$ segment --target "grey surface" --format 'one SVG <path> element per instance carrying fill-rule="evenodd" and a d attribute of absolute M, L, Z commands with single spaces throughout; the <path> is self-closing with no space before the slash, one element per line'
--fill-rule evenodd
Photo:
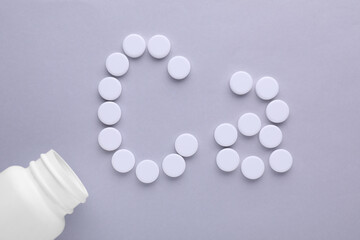
<path fill-rule="evenodd" d="M 1 118 L 0 171 L 13 164 L 26 165 L 51 148 L 59 152 L 80 176 L 90 193 L 87 203 L 76 208 L 74 214 L 66 217 L 67 225 L 59 240 L 137 239 L 360 239 L 360 149 L 359 144 L 360 66 L 360 5 L 358 1 L 159 1 L 55 1 L 1 1 L 0 14 L 0 100 Z M 155 61 L 147 53 L 140 59 L 131 61 L 130 72 L 121 79 L 123 94 L 117 102 L 121 105 L 123 117 L 117 127 L 123 134 L 123 147 L 133 150 L 138 161 L 149 157 L 160 164 L 165 155 L 174 151 L 173 146 L 176 135 L 185 132 L 195 133 L 201 146 L 197 155 L 187 160 L 187 170 L 180 179 L 171 180 L 162 173 L 155 184 L 145 186 L 137 181 L 134 171 L 124 175 L 118 174 L 110 167 L 111 154 L 101 150 L 97 143 L 97 134 L 103 127 L 97 118 L 97 108 L 102 102 L 97 92 L 98 82 L 108 75 L 104 67 L 105 58 L 112 52 L 121 50 L 122 40 L 128 33 L 141 33 L 147 39 L 157 33 L 167 34 L 173 45 L 171 56 L 184 55 L 192 62 L 191 76 L 180 83 L 169 78 L 166 71 L 167 60 Z M 235 147 L 242 158 L 251 154 L 260 155 L 266 162 L 266 172 L 259 181 L 251 182 L 244 179 L 239 170 L 230 174 L 222 174 L 215 165 L 215 157 L 218 149 L 212 137 L 214 127 L 223 122 L 235 123 L 242 113 L 253 111 L 264 117 L 265 103 L 256 98 L 254 92 L 244 97 L 237 97 L 230 92 L 228 85 L 229 78 L 236 70 L 246 70 L 256 79 L 267 74 L 278 78 L 281 90 L 279 98 L 286 100 L 291 108 L 291 118 L 281 126 L 284 133 L 283 147 L 291 151 L 295 160 L 293 169 L 285 175 L 278 175 L 270 171 L 267 160 L 270 152 L 261 148 L 257 138 L 240 138 Z"/>

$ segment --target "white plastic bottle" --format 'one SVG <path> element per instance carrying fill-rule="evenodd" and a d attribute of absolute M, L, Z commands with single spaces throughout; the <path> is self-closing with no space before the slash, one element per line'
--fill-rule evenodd
<path fill-rule="evenodd" d="M 12 166 L 0 173 L 0 240 L 53 240 L 63 231 L 65 224 L 64 215 L 72 213 L 74 208 L 79 204 L 85 202 L 88 195 L 88 193 L 81 181 L 67 164 L 54 150 L 50 150 L 47 154 L 42 154 L 40 159 L 30 162 L 29 168 L 25 168 L 18 166 Z"/>

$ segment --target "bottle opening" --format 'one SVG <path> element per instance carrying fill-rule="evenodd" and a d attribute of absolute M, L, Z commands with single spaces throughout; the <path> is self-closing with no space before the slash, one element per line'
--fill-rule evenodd
<path fill-rule="evenodd" d="M 88 193 L 85 187 L 79 178 L 72 169 L 66 162 L 56 151 L 52 150 L 50 150 L 46 155 L 53 155 L 53 158 L 56 162 L 46 164 L 53 170 L 53 173 L 61 183 L 63 183 L 65 188 L 67 188 L 79 202 L 83 203 L 85 202 L 87 197 L 88 197 Z M 48 160 L 53 159 L 49 156 Z"/>

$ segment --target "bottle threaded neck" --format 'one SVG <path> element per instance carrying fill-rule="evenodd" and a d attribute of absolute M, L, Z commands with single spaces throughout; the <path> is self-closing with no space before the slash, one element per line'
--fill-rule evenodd
<path fill-rule="evenodd" d="M 51 150 L 45 154 L 41 154 L 40 159 L 31 162 L 29 168 L 35 179 L 47 196 L 55 205 L 59 207 L 61 212 L 65 214 L 71 214 L 77 205 L 85 202 L 88 195 L 88 193 L 81 181 L 67 163 L 63 160 L 61 156 L 53 150 Z"/>

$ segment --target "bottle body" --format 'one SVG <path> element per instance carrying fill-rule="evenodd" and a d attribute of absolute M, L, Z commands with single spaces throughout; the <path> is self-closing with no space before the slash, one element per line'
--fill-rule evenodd
<path fill-rule="evenodd" d="M 88 195 L 85 188 L 75 174 L 55 151 L 51 151 L 46 154 L 43 154 L 39 160 L 31 162 L 29 167 L 25 168 L 17 166 L 10 167 L 0 173 L 0 239 L 13 240 L 53 240 L 62 232 L 65 226 L 65 215 L 71 213 L 73 209 L 80 203 L 85 201 Z"/>

